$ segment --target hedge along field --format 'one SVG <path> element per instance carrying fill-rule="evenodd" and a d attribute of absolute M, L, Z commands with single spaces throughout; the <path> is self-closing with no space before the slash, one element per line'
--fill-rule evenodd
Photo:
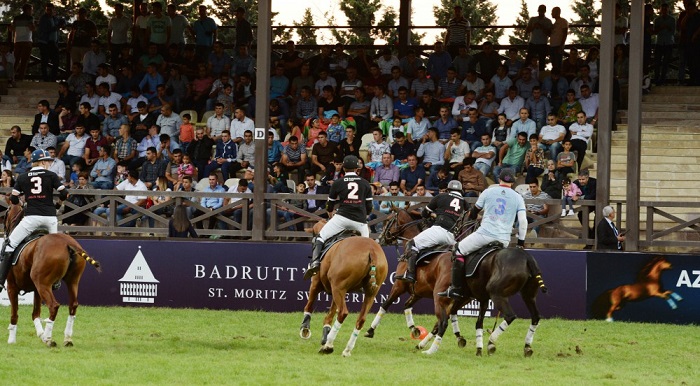
<path fill-rule="evenodd" d="M 449 327 L 439 353 L 429 357 L 414 348 L 417 341 L 411 340 L 402 314 L 386 314 L 373 339 L 359 337 L 351 358 L 342 358 L 341 353 L 353 329 L 356 313 L 350 313 L 335 343 L 335 353 L 327 355 L 318 354 L 323 314 L 313 314 L 311 340 L 301 340 L 298 333 L 303 313 L 274 313 L 247 311 L 225 311 L 154 308 L 79 307 L 74 331 L 74 348 L 61 347 L 68 307 L 60 308 L 54 331 L 57 348 L 46 348 L 35 335 L 29 306 L 21 306 L 16 345 L 6 345 L 6 329 L 0 341 L 0 381 L 4 384 L 179 384 L 397 384 L 407 382 L 430 384 L 464 384 L 484 381 L 499 384 L 674 384 L 697 384 L 699 373 L 696 359 L 700 357 L 700 329 L 696 326 L 542 319 L 535 337 L 533 358 L 523 358 L 523 346 L 529 320 L 517 319 L 498 340 L 497 351 L 493 356 L 476 357 L 474 345 L 474 318 L 460 317 L 462 334 L 469 340 L 465 348 L 459 349 Z M 435 318 L 430 315 L 415 315 L 416 324 L 431 327 Z M 0 320 L 9 321 L 9 308 L 1 307 Z M 363 330 L 364 334 L 375 314 L 370 314 Z M 485 325 L 492 328 L 494 321 L 486 319 Z"/>

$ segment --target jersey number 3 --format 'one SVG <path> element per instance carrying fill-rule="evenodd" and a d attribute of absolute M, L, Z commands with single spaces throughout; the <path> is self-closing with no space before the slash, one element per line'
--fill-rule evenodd
<path fill-rule="evenodd" d="M 348 198 L 351 199 L 355 200 L 359 199 L 358 193 L 359 187 L 359 186 L 356 182 L 350 182 L 347 187 L 351 190 L 348 194 Z"/>
<path fill-rule="evenodd" d="M 40 194 L 42 191 L 42 179 L 39 177 L 31 177 L 30 182 L 34 184 L 33 188 L 29 191 L 33 194 Z"/>

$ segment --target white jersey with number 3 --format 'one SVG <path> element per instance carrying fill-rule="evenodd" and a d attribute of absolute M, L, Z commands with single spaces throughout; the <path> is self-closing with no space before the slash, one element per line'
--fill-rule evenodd
<path fill-rule="evenodd" d="M 504 186 L 497 186 L 485 190 L 479 197 L 476 203 L 477 208 L 483 208 L 482 221 L 477 233 L 489 236 L 509 242 L 518 211 L 526 211 L 525 203 L 521 195 L 511 188 Z"/>

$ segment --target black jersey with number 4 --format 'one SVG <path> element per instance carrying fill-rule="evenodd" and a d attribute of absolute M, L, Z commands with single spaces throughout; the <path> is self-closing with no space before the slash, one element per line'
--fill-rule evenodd
<path fill-rule="evenodd" d="M 65 188 L 61 182 L 59 176 L 55 173 L 49 170 L 39 168 L 35 168 L 19 176 L 13 189 L 20 194 L 24 194 L 26 205 L 26 215 L 51 216 L 56 216 L 56 210 L 53 199 L 53 189 L 61 190 Z"/>
<path fill-rule="evenodd" d="M 344 177 L 337 180 L 332 184 L 329 194 L 329 208 L 333 205 L 338 205 L 337 214 L 354 221 L 365 223 L 367 222 L 367 213 L 371 211 L 372 207 L 372 190 L 369 182 L 354 173 L 347 173 Z"/>
<path fill-rule="evenodd" d="M 452 231 L 457 221 L 467 208 L 468 205 L 459 194 L 441 193 L 433 198 L 427 206 L 428 210 L 436 214 L 437 218 L 434 225 L 440 226 L 449 231 Z"/>

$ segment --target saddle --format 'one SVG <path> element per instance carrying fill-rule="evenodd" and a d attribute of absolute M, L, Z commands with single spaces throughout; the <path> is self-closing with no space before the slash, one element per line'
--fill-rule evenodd
<path fill-rule="evenodd" d="M 475 272 L 479 265 L 486 255 L 494 251 L 504 248 L 503 244 L 497 241 L 493 241 L 478 250 L 472 253 L 465 257 L 465 277 L 469 277 L 473 276 Z"/>
<path fill-rule="evenodd" d="M 17 263 L 21 254 L 28 244 L 37 239 L 48 234 L 48 231 L 44 229 L 37 229 L 29 235 L 16 247 L 12 253 L 11 260 L 13 267 Z"/>
<path fill-rule="evenodd" d="M 324 245 L 322 249 L 321 256 L 321 261 L 325 255 L 332 246 L 341 241 L 347 238 L 356 236 L 360 236 L 360 232 L 353 230 L 345 230 L 340 233 L 335 235 L 324 242 Z"/>
<path fill-rule="evenodd" d="M 447 252 L 451 252 L 448 246 L 441 245 L 425 249 L 420 251 L 416 261 L 416 265 L 425 265 L 430 263 L 431 259 L 439 254 Z"/>

